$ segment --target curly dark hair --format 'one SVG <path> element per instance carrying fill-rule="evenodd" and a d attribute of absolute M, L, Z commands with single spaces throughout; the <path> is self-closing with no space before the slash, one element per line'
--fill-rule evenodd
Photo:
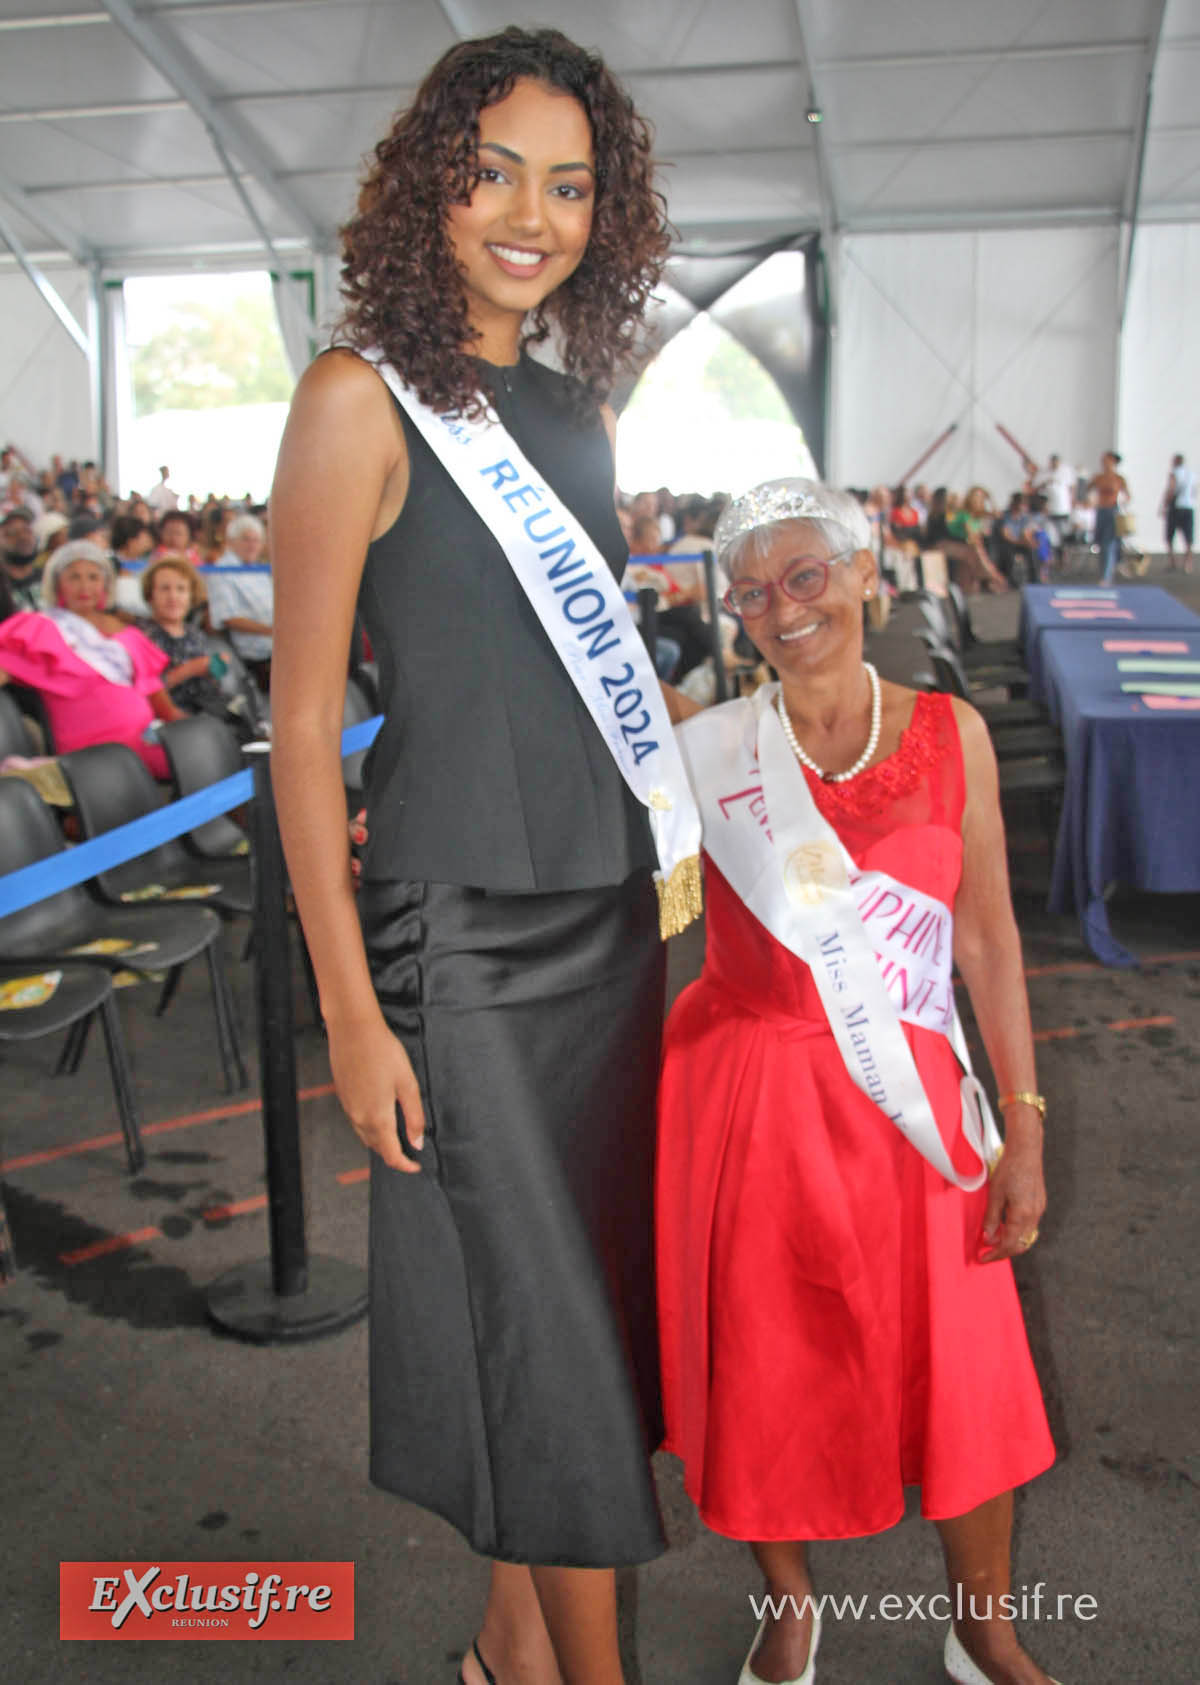
<path fill-rule="evenodd" d="M 479 112 L 505 98 L 519 79 L 535 80 L 575 96 L 590 120 L 596 166 L 595 212 L 587 248 L 575 272 L 531 313 L 524 343 L 543 342 L 557 324 L 564 368 L 581 383 L 580 407 L 592 407 L 609 393 L 616 369 L 632 360 L 639 321 L 665 262 L 670 238 L 663 197 L 654 189 L 651 132 L 626 93 L 597 55 L 578 46 L 557 30 L 508 28 L 493 36 L 461 42 L 447 51 L 429 72 L 412 103 L 377 147 L 353 217 L 342 230 L 345 309 L 336 339 L 359 350 L 378 345 L 426 403 L 439 412 L 478 416 L 484 406 L 469 349 L 473 338 L 462 277 L 447 231 L 448 207 L 469 201 L 478 179 Z"/>

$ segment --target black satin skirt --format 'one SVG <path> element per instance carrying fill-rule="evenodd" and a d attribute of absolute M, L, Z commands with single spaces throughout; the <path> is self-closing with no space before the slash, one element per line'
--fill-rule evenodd
<path fill-rule="evenodd" d="M 447 1518 L 483 1555 L 513 1562 L 601 1567 L 647 1562 L 666 1548 L 648 1463 L 661 1438 L 652 1229 L 654 1129 L 665 971 L 653 886 L 647 873 L 611 889 L 517 895 L 423 882 L 364 882 L 359 903 L 372 978 L 386 1018 L 409 1052 L 424 1100 L 427 1133 L 418 1176 L 392 1171 L 372 1156 L 370 1215 L 371 1480 Z"/>

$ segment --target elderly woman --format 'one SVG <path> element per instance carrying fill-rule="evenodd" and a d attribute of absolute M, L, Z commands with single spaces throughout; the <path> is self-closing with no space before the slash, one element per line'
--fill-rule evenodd
<path fill-rule="evenodd" d="M 1008 1260 L 1034 1245 L 1043 1208 L 1042 1119 L 1018 936 L 1010 904 L 995 762 L 983 722 L 965 703 L 883 682 L 863 658 L 863 603 L 879 589 L 867 522 L 854 499 L 805 480 L 769 481 L 730 505 L 715 531 L 718 558 L 732 582 L 725 601 L 781 682 L 689 720 L 678 733 L 703 818 L 709 908 L 705 972 L 678 1000 L 668 1027 L 660 1103 L 658 1187 L 660 1315 L 668 1447 L 685 1461 L 687 1488 L 712 1529 L 750 1542 L 773 1597 L 795 1596 L 797 1610 L 762 1625 L 740 1681 L 811 1682 L 820 1626 L 802 1600 L 811 1590 L 804 1541 L 875 1534 L 902 1518 L 905 1484 L 920 1485 L 923 1512 L 940 1530 L 950 1584 L 946 1672 L 965 1685 L 1048 1685 L 1005 1617 L 1013 1488 L 1047 1468 L 1054 1454 Z M 1007 1137 L 1003 1150 L 970 1064 L 954 1007 L 952 964 L 958 964 L 1001 1092 Z"/>
<path fill-rule="evenodd" d="M 268 689 L 272 646 L 274 606 L 272 577 L 266 565 L 265 529 L 261 521 L 249 513 L 233 517 L 225 532 L 227 548 L 214 564 L 217 569 L 208 579 L 208 619 L 210 631 L 226 631 L 237 653 L 250 666 L 263 689 Z"/>
<path fill-rule="evenodd" d="M 64 753 L 100 742 L 123 742 L 136 751 L 158 779 L 168 778 L 165 752 L 146 735 L 154 720 L 182 717 L 162 686 L 167 657 L 136 628 L 109 612 L 116 576 L 110 557 L 97 546 L 82 540 L 62 545 L 47 562 L 42 579 L 44 611 L 17 613 L 0 624 L 0 682 L 14 681 L 36 691 L 44 704 L 57 752 Z"/>

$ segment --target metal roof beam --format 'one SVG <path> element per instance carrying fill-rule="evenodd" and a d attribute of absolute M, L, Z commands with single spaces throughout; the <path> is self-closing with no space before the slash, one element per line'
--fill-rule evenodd
<path fill-rule="evenodd" d="M 85 267 L 93 261 L 94 253 L 85 241 L 50 209 L 34 202 L 28 192 L 0 173 L 0 196 L 16 211 L 58 245 L 78 263 Z"/>
<path fill-rule="evenodd" d="M 812 149 L 815 162 L 820 203 L 820 226 L 825 255 L 825 267 L 828 308 L 828 323 L 831 333 L 836 333 L 838 308 L 838 238 L 840 230 L 837 200 L 824 134 L 823 111 L 811 43 L 814 37 L 813 23 L 810 15 L 812 0 L 795 0 L 795 13 L 808 90 L 807 110 L 817 112 L 817 121 L 810 124 Z"/>
<path fill-rule="evenodd" d="M 165 99 L 27 108 L 17 108 L 0 111 L 0 123 L 8 124 L 54 120 L 67 120 L 146 115 L 162 111 L 189 110 L 188 102 L 182 98 Z"/>
<path fill-rule="evenodd" d="M 1142 53 L 1146 47 L 1144 37 L 1131 39 L 1038 45 L 1022 45 L 953 49 L 924 53 L 869 54 L 821 60 L 815 67 L 823 72 L 830 71 L 883 70 L 983 64 L 994 65 L 1002 61 L 1023 61 L 1096 57 Z"/>
<path fill-rule="evenodd" d="M 90 361 L 94 354 L 94 347 L 90 336 L 80 324 L 57 290 L 33 260 L 5 216 L 0 210 L 0 238 L 9 248 L 16 261 L 77 346 Z"/>
<path fill-rule="evenodd" d="M 1155 0 L 1149 36 L 1143 45 L 1144 59 L 1138 118 L 1135 131 L 1136 139 L 1132 150 L 1122 206 L 1121 236 L 1118 264 L 1118 323 L 1123 325 L 1127 305 L 1132 267 L 1132 259 L 1138 219 L 1152 101 L 1153 81 L 1163 30 L 1167 0 Z"/>
<path fill-rule="evenodd" d="M 110 21 L 102 11 L 82 12 L 13 17 L 0 20 L 0 33 L 17 32 L 105 24 Z"/>
<path fill-rule="evenodd" d="M 177 90 L 206 128 L 211 144 L 259 232 L 262 226 L 229 162 L 229 154 L 236 156 L 251 175 L 316 246 L 325 241 L 325 232 L 318 227 L 292 189 L 280 178 L 276 166 L 257 141 L 234 117 L 217 105 L 183 50 L 166 39 L 154 22 L 134 10 L 127 0 L 102 0 L 111 20 L 126 34 L 151 65 Z"/>

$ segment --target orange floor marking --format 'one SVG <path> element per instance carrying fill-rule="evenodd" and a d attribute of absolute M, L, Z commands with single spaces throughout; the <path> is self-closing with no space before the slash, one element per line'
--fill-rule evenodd
<path fill-rule="evenodd" d="M 124 1234 L 110 1236 L 84 1247 L 58 1255 L 62 1263 L 72 1266 L 162 1237 L 162 1231 L 156 1227 L 149 1227 Z"/>
<path fill-rule="evenodd" d="M 370 1174 L 369 1166 L 338 1173 L 336 1179 L 340 1185 L 350 1185 L 367 1180 Z"/>
<path fill-rule="evenodd" d="M 261 1110 L 261 1098 L 254 1099 L 162 1120 L 142 1126 L 140 1132 L 144 1138 L 223 1119 L 248 1115 Z M 0 1162 L 0 1173 L 29 1168 L 68 1157 L 120 1144 L 123 1138 L 119 1131 L 70 1144 L 43 1150 Z M 302 1101 L 324 1097 L 334 1093 L 334 1084 L 327 1083 L 298 1091 L 298 1099 Z"/>
<path fill-rule="evenodd" d="M 1115 1032 L 1121 1032 L 1152 1027 L 1163 1027 L 1175 1025 L 1176 1019 L 1172 1016 L 1164 1015 L 1140 1019 L 1130 1019 L 1111 1021 L 1098 1027 Z M 1081 1027 L 1067 1027 L 1036 1031 L 1033 1036 L 1034 1042 L 1072 1038 L 1086 1032 L 1089 1026 Z"/>
<path fill-rule="evenodd" d="M 1025 972 L 1026 978 L 1104 971 L 1108 969 L 1097 962 L 1066 962 L 1029 968 Z M 1142 960 L 1140 969 L 1144 970 L 1153 967 L 1167 964 L 1200 963 L 1200 951 L 1182 951 L 1151 956 Z"/>
<path fill-rule="evenodd" d="M 243 1200 L 207 1209 L 202 1212 L 203 1219 L 207 1222 L 220 1220 L 260 1210 L 268 1205 L 270 1197 L 266 1194 L 260 1194 Z"/>
<path fill-rule="evenodd" d="M 1176 1019 L 1168 1014 L 1140 1019 L 1132 1019 L 1113 1021 L 1109 1022 L 1105 1027 L 1111 1031 L 1124 1031 L 1142 1028 L 1170 1026 L 1176 1024 Z"/>

